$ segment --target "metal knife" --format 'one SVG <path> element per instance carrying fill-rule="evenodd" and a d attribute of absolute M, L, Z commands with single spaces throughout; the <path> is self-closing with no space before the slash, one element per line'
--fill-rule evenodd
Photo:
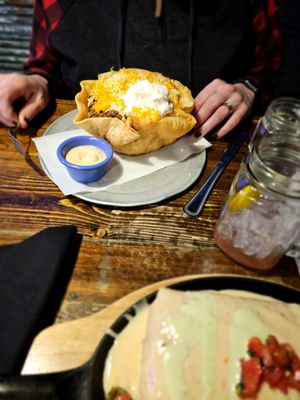
<path fill-rule="evenodd" d="M 238 151 L 249 134 L 249 126 L 248 129 L 243 126 L 243 129 L 232 145 L 225 151 L 220 160 L 201 188 L 199 190 L 186 204 L 182 210 L 190 217 L 196 217 L 202 212 L 204 205 L 221 175 L 229 163 Z"/>

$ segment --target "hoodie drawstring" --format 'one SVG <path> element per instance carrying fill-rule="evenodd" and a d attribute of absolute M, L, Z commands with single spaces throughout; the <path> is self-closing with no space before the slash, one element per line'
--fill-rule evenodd
<path fill-rule="evenodd" d="M 162 8 L 163 0 L 156 0 L 155 5 L 155 17 L 158 18 L 161 16 Z"/>
<path fill-rule="evenodd" d="M 194 41 L 194 29 L 195 19 L 194 0 L 189 0 L 189 18 L 188 22 L 189 26 L 188 48 L 187 71 L 187 80 L 186 85 L 191 86 L 193 78 L 193 63 Z M 119 0 L 119 12 L 120 14 L 118 31 L 117 64 L 116 69 L 122 68 L 124 63 L 124 49 L 125 27 L 126 18 L 128 2 L 129 0 Z M 162 15 L 163 0 L 155 0 L 155 17 L 158 18 Z M 180 53 L 177 57 L 181 57 Z"/>

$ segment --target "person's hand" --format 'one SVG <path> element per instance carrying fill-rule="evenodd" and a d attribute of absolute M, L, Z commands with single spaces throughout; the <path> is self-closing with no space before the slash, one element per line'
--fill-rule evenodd
<path fill-rule="evenodd" d="M 25 75 L 18 73 L 10 73 L 8 74 L 0 74 L 0 123 L 8 127 L 12 127 L 18 123 L 21 128 L 27 128 L 29 120 L 31 120 L 49 104 L 49 98 L 48 81 L 43 77 L 39 75 Z M 22 101 L 22 105 L 20 110 L 15 110 L 14 106 L 17 101 Z"/>
<path fill-rule="evenodd" d="M 225 135 L 238 125 L 238 123 L 248 116 L 251 111 L 255 95 L 251 90 L 241 83 L 231 84 L 219 79 L 215 79 L 204 88 L 195 98 L 195 107 L 193 112 L 197 122 L 195 135 L 202 137 L 216 129 L 215 135 L 219 138 Z"/>

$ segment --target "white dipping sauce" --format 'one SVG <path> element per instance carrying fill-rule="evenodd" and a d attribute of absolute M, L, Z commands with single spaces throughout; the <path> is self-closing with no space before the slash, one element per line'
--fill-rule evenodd
<path fill-rule="evenodd" d="M 99 163 L 105 160 L 106 156 L 105 152 L 96 146 L 90 145 L 82 145 L 73 148 L 69 150 L 65 157 L 67 161 L 73 164 L 84 166 L 94 165 Z"/>

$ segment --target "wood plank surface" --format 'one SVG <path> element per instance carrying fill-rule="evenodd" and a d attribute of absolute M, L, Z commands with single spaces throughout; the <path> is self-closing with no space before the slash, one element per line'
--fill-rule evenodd
<path fill-rule="evenodd" d="M 56 324 L 90 316 L 103 310 L 117 300 L 139 289 L 163 280 L 197 274 L 235 274 L 247 276 L 257 276 L 289 285 L 300 290 L 300 279 L 295 262 L 286 256 L 271 271 L 263 272 L 248 269 L 240 265 L 221 252 L 214 241 L 213 234 L 215 223 L 224 203 L 231 183 L 237 171 L 246 148 L 246 144 L 229 165 L 209 198 L 201 216 L 197 218 L 187 218 L 181 209 L 199 188 L 218 161 L 227 145 L 228 139 L 212 141 L 212 147 L 207 150 L 207 162 L 204 171 L 195 184 L 184 192 L 157 204 L 139 207 L 128 208 L 105 206 L 89 203 L 71 196 L 64 196 L 52 181 L 45 175 L 40 175 L 31 168 L 15 150 L 4 128 L 0 128 L 0 245 L 16 243 L 47 227 L 74 224 L 82 235 L 83 239 L 74 271 L 56 319 Z M 76 108 L 75 103 L 71 101 L 58 100 L 56 109 L 36 132 L 39 137 L 58 117 Z M 20 139 L 33 159 L 38 162 L 37 150 L 28 135 L 24 134 Z"/>

